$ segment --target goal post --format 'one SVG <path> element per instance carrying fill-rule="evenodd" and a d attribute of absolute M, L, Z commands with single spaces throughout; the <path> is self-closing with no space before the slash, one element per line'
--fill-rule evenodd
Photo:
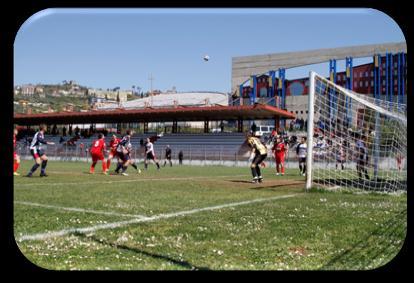
<path fill-rule="evenodd" d="M 310 82 L 309 83 L 308 105 L 307 132 L 307 156 L 306 163 L 307 167 L 306 178 L 306 190 L 309 190 L 312 186 L 312 161 L 313 149 L 314 121 L 314 116 L 315 108 L 314 110 L 315 102 L 314 104 L 315 90 L 315 81 L 316 73 L 311 70 L 309 77 Z"/>
<path fill-rule="evenodd" d="M 407 189 L 407 113 L 405 104 L 378 99 L 364 94 L 359 94 L 334 83 L 312 71 L 309 75 L 309 85 L 308 110 L 306 191 L 313 187 L 329 187 L 356 188 L 366 190 L 394 191 Z"/>

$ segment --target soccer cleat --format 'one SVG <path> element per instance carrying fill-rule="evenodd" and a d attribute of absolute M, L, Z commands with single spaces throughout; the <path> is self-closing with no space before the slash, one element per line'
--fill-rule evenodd
<path fill-rule="evenodd" d="M 108 175 L 107 171 L 104 171 L 103 173 L 104 175 Z"/>
<path fill-rule="evenodd" d="M 257 183 L 258 182 L 258 178 L 256 177 L 255 176 L 252 180 L 252 183 Z"/>
<path fill-rule="evenodd" d="M 142 172 L 139 168 L 137 172 L 139 173 L 137 174 L 139 174 L 143 173 Z"/>
<path fill-rule="evenodd" d="M 276 176 L 279 176 L 279 173 L 276 173 Z"/>
<path fill-rule="evenodd" d="M 303 173 L 302 172 L 302 176 L 305 176 L 307 174 Z"/>
<path fill-rule="evenodd" d="M 27 173 L 29 174 L 25 175 L 25 177 L 32 177 L 32 174 L 31 173 Z"/>
<path fill-rule="evenodd" d="M 121 175 L 126 176 L 128 176 L 128 174 L 124 172 L 122 173 L 121 174 Z"/>
<path fill-rule="evenodd" d="M 286 174 L 284 173 L 280 174 L 283 176 Z"/>
<path fill-rule="evenodd" d="M 40 176 L 41 177 L 47 177 L 49 176 L 45 173 L 41 173 Z"/>
<path fill-rule="evenodd" d="M 13 175 L 15 176 L 19 176 L 21 175 L 17 172 L 14 172 Z"/>
<path fill-rule="evenodd" d="M 258 181 L 260 183 L 264 182 L 263 181 L 263 177 L 261 176 L 259 176 Z"/>

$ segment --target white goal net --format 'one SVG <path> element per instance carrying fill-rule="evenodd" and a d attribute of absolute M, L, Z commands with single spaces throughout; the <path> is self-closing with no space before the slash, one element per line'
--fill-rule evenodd
<path fill-rule="evenodd" d="M 393 192 L 400 190 L 406 190 L 407 176 L 407 120 L 406 105 L 373 98 L 368 95 L 359 94 L 340 86 L 311 71 L 310 80 L 308 126 L 307 182 L 306 187 L 331 187 Z"/>

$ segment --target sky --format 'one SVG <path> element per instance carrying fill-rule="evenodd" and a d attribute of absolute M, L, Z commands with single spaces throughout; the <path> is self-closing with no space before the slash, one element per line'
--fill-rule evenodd
<path fill-rule="evenodd" d="M 14 44 L 14 85 L 30 83 L 58 84 L 65 80 L 73 80 L 84 86 L 104 89 L 118 87 L 122 89 L 131 89 L 132 85 L 141 87 L 144 92 L 151 89 L 150 75 L 154 89 L 167 90 L 175 86 L 178 91 L 210 91 L 231 92 L 231 65 L 232 57 L 263 54 L 392 42 L 405 42 L 404 35 L 396 22 L 383 12 L 372 9 L 252 9 L 46 9 L 31 16 L 21 27 L 16 36 Z M 308 76 L 309 68 L 324 75 L 328 74 L 330 62 L 311 66 L 288 69 L 285 78 L 290 79 Z M 372 58 L 354 59 L 354 65 L 372 62 Z M 345 70 L 345 64 L 342 60 L 337 62 L 338 71 Z M 210 55 L 210 62 L 203 61 L 203 55 Z"/>

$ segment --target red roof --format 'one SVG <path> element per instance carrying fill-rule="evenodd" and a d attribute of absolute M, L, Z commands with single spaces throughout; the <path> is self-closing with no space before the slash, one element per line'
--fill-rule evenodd
<path fill-rule="evenodd" d="M 289 112 L 269 105 L 259 104 L 254 105 L 232 106 L 191 107 L 165 108 L 158 108 L 154 109 L 150 108 L 143 109 L 129 110 L 120 109 L 114 110 L 105 110 L 82 112 L 66 112 L 52 113 L 30 114 L 14 114 L 14 123 L 20 125 L 58 124 L 106 123 L 151 122 L 164 122 L 178 120 L 176 121 L 234 120 L 241 119 L 245 120 L 250 119 L 272 119 L 276 117 L 294 119 L 295 115 Z"/>

